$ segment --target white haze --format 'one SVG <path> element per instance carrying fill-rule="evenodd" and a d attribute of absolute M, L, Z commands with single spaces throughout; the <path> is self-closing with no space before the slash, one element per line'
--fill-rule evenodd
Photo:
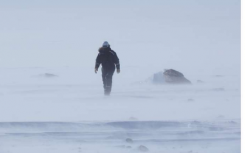
<path fill-rule="evenodd" d="M 239 69 L 240 61 L 240 0 L 234 0 L 196 1 L 192 0 L 185 2 L 178 0 L 172 2 L 165 0 L 154 0 L 150 2 L 146 0 L 140 1 L 138 0 L 134 1 L 118 2 L 110 0 L 100 1 L 37 1 L 26 1 L 20 1 L 2 2 L 0 12 L 1 23 L 0 28 L 1 33 L 0 44 L 1 67 L 18 66 L 32 67 L 35 66 L 80 66 L 93 67 L 95 57 L 98 49 L 105 40 L 109 41 L 113 49 L 117 51 L 122 61 L 122 66 L 135 65 L 151 66 L 155 68 L 170 67 L 175 67 L 183 69 L 187 67 L 192 70 L 223 67 L 224 64 L 234 69 Z"/>
<path fill-rule="evenodd" d="M 240 17 L 240 0 L 150 0 L 131 0 L 119 1 L 107 0 L 75 1 L 55 0 L 51 1 L 45 0 L 40 1 L 26 0 L 0 1 L 0 146 L 0 152 L 7 153 L 23 152 L 27 153 L 56 152 L 139 152 L 138 147 L 143 144 L 152 152 L 187 153 L 227 153 L 240 152 L 240 113 L 240 90 L 240 61 Z M 104 97 L 100 70 L 96 75 L 94 71 L 95 59 L 98 53 L 98 49 L 105 40 L 109 42 L 120 58 L 121 74 L 114 74 L 112 92 L 110 97 Z M 189 86 L 155 85 L 151 83 L 152 74 L 171 68 L 181 72 L 193 83 Z M 126 143 L 125 138 L 132 138 L 134 143 Z M 199 79 L 204 83 L 197 83 Z"/>

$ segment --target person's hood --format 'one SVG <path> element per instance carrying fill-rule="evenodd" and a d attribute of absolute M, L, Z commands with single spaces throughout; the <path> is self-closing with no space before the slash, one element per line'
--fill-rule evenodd
<path fill-rule="evenodd" d="M 99 47 L 99 52 L 102 53 L 111 51 L 111 48 L 109 47 L 101 47 L 100 49 Z"/>

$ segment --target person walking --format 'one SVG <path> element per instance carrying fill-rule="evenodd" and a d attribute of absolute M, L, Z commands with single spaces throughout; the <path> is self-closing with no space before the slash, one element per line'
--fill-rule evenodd
<path fill-rule="evenodd" d="M 104 94 L 107 96 L 109 96 L 111 92 L 112 84 L 112 78 L 115 71 L 115 67 L 117 69 L 117 73 L 120 73 L 120 66 L 119 59 L 115 51 L 114 51 L 110 48 L 110 44 L 106 41 L 105 41 L 102 46 L 102 47 L 99 48 L 99 53 L 96 59 L 95 68 L 95 72 L 96 74 L 101 63 L 102 65 L 102 77 L 104 89 Z"/>

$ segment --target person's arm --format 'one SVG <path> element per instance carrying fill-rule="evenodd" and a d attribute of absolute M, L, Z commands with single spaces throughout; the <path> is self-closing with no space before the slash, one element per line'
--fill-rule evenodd
<path fill-rule="evenodd" d="M 96 74 L 101 63 L 101 62 L 100 58 L 101 60 L 100 54 L 100 53 L 99 53 L 96 59 L 95 68 L 95 72 Z"/>
<path fill-rule="evenodd" d="M 118 74 L 119 72 L 120 74 L 120 64 L 119 59 L 116 53 L 114 55 L 114 62 L 116 66 Z"/>

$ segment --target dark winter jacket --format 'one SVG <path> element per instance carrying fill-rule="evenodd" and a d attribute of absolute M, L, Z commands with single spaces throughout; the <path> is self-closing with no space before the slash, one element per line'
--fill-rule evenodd
<path fill-rule="evenodd" d="M 102 67 L 106 69 L 115 69 L 115 64 L 117 69 L 121 69 L 120 68 L 119 58 L 117 56 L 116 52 L 115 52 L 109 47 L 102 47 L 99 49 L 99 53 L 96 59 L 96 61 L 95 68 L 99 69 L 100 64 L 102 64 Z"/>

